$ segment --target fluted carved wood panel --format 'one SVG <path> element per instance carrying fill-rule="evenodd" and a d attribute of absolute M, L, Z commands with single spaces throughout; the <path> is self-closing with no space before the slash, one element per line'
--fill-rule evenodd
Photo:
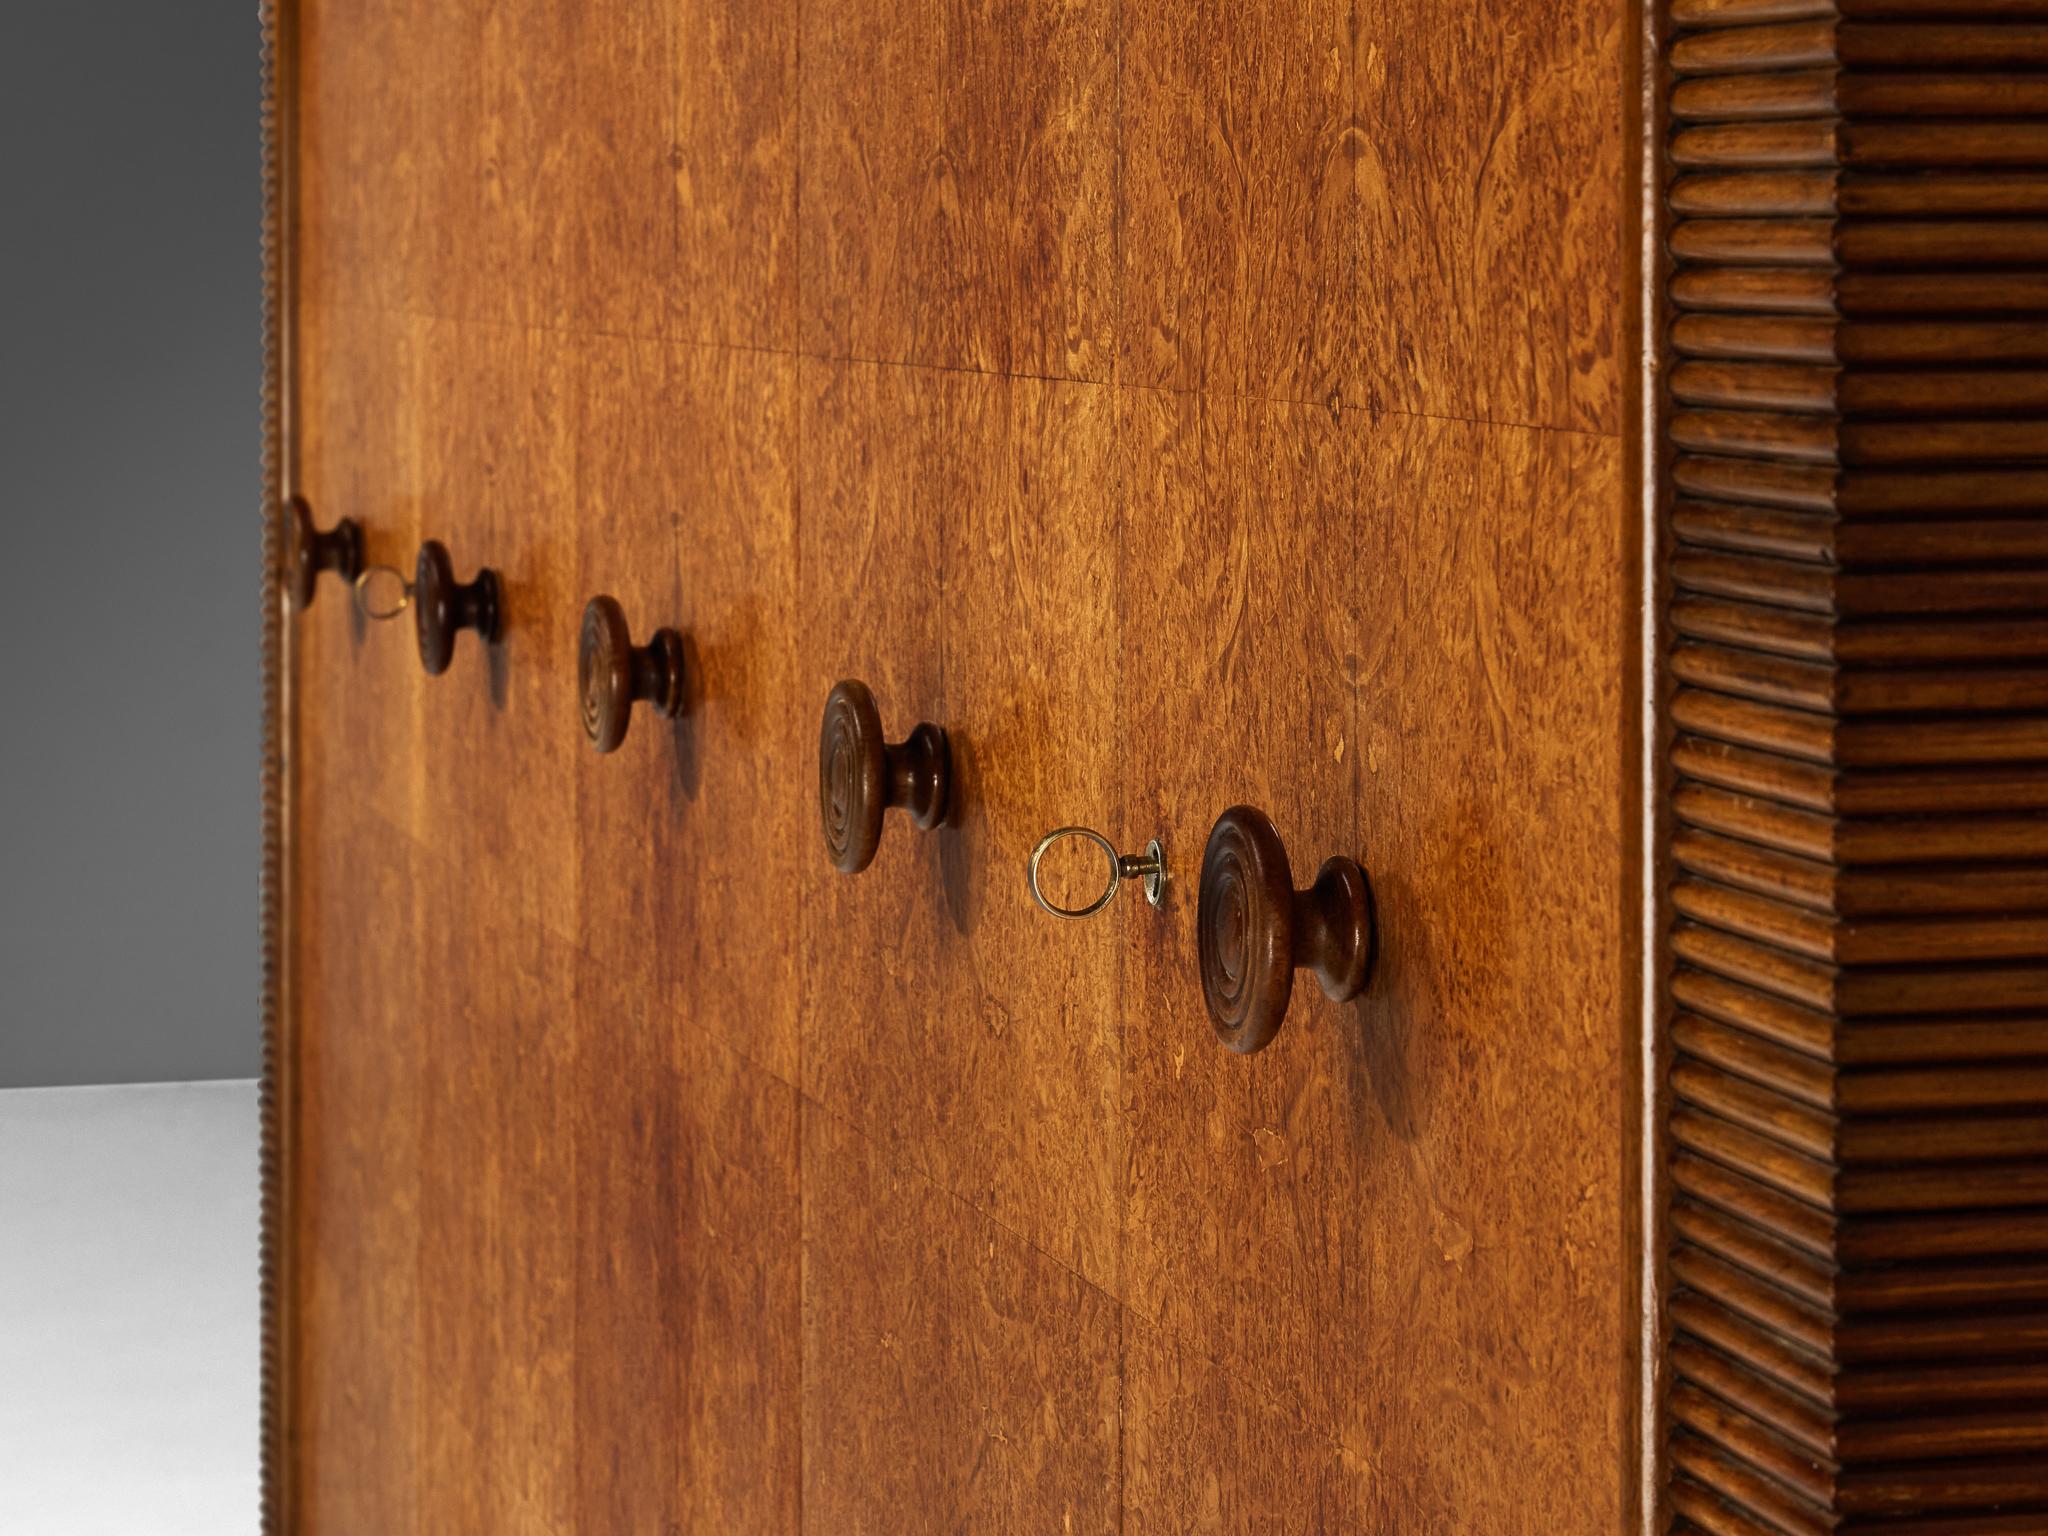
<path fill-rule="evenodd" d="M 2048 129 L 2048 5 L 2029 0 L 1940 5 L 1893 0 L 1662 0 L 1668 267 L 1662 464 L 1666 530 L 1661 620 L 1668 670 L 1667 977 L 1665 1511 L 1670 1529 L 1691 1533 L 2008 1532 L 2048 1530 L 2048 815 Z"/>

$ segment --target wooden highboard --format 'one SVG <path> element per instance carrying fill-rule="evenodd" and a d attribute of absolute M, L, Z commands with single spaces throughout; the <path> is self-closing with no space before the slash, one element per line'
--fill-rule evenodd
<path fill-rule="evenodd" d="M 269 589 L 266 1510 L 272 1532 L 1622 1531 L 1643 1518 L 1642 730 L 1636 12 L 1620 0 L 1554 3 L 775 0 L 273 0 L 270 32 L 271 502 L 360 523 L 366 561 L 409 573 L 425 539 L 501 582 L 502 635 L 423 672 L 410 619 L 372 621 L 331 574 L 302 608 Z M 1255 1056 L 1219 1048 L 1196 967 L 1197 877 L 1211 823 L 1239 802 L 1271 815 L 1301 882 L 1337 853 L 1369 872 L 1380 950 L 1364 995 L 1338 1005 L 1301 977 L 1280 1036 Z M 893 742 L 925 720 L 951 735 L 954 811 L 927 833 L 894 814 L 867 870 L 837 873 L 818 830 L 818 712 L 840 678 L 869 684 Z M 616 597 L 638 642 L 665 625 L 684 637 L 686 704 L 673 721 L 639 708 L 617 752 L 593 753 L 578 719 L 579 622 L 597 593 Z M 1168 854 L 1164 905 L 1127 890 L 1090 923 L 1060 923 L 1031 904 L 1024 860 L 1041 833 L 1075 822 Z"/>

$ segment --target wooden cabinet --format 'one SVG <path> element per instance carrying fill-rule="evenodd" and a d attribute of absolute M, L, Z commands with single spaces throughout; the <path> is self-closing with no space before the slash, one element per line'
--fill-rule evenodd
<path fill-rule="evenodd" d="M 2001 479 L 2003 543 L 1873 542 L 1868 589 L 1827 534 L 1861 518 L 1836 475 L 1856 357 L 1799 355 L 1840 271 L 1815 212 L 1740 200 L 1818 194 L 1810 159 L 1849 112 L 1813 83 L 1869 38 L 1801 0 L 1493 5 L 827 0 L 272 0 L 266 1106 L 266 1516 L 273 1533 L 1128 1531 L 2022 1531 L 2041 1509 L 2041 1137 L 2039 680 L 2037 479 Z M 1840 619 L 1906 611 L 1995 547 L 2019 569 L 1970 600 L 2000 677 L 1884 697 L 1955 727 L 1912 758 L 2000 817 L 1925 847 L 1999 869 L 1912 891 L 1996 936 L 1943 954 L 1880 947 L 1813 892 L 1854 811 L 1798 789 L 1851 764 L 1854 702 L 1824 690 Z M 1302 886 L 1337 853 L 1369 872 L 1379 949 L 1364 995 L 1338 1004 L 1298 977 L 1285 1027 L 1256 1055 L 1220 1048 L 1197 967 L 1198 877 L 1211 824 L 1238 803 L 1270 814 Z M 1842 1227 L 1865 1114 L 1980 1116 L 1997 1100 L 2004 1129 L 1902 1145 L 1933 1223 L 1995 1153 L 2006 1214 L 1931 1252 L 1965 1265 L 1952 1327 L 1884 1332 L 1884 1235 Z M 865 871 L 836 872 L 819 831 L 819 711 L 841 679 L 867 683 L 892 741 L 931 721 L 952 743 L 951 810 L 928 832 L 894 812 Z M 353 518 L 366 562 L 408 573 L 424 540 L 499 582 L 501 632 L 424 671 L 410 622 L 370 619 L 335 570 L 286 600 L 290 499 L 322 529 Z M 1963 965 L 1914 995 L 1917 1021 L 1978 1009 L 2001 1075 L 1849 1090 L 1871 961 Z M 636 709 L 617 751 L 593 752 L 578 717 L 581 618 L 596 594 L 615 598 L 633 637 L 681 636 L 682 710 Z M 1075 822 L 1168 854 L 1168 894 L 1067 924 L 1030 901 L 1024 865 L 1041 834 Z M 1993 434 L 1961 433 L 1965 474 L 2048 455 L 2028 414 L 2038 306 L 2011 299 L 2000 330 L 1920 334 L 1917 367 L 1991 348 Z M 1922 1433 L 1881 1385 L 1904 1348 L 1959 1417 Z M 1932 111 L 2037 29 L 1990 21 Z M 1747 109 L 1823 129 L 1674 140 Z M 2031 170 L 1987 191 L 2001 216 L 2039 212 Z M 2033 74 L 1994 88 L 2007 117 L 2044 111 Z M 2048 256 L 2031 246 L 1999 258 L 2024 294 Z M 1917 1071 L 1955 1052 L 1885 1034 Z M 1909 1306 L 1939 1307 L 1943 1277 L 1914 1271 Z M 1896 1443 L 1915 1471 L 1859 1483 Z"/>

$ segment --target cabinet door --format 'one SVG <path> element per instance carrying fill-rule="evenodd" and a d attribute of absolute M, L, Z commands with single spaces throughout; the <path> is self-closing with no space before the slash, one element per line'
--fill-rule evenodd
<path fill-rule="evenodd" d="M 286 625 L 282 986 L 275 1000 L 271 1497 L 281 1531 L 1619 1530 L 1631 1506 L 1637 1263 L 1630 1202 L 1630 498 L 1620 445 L 1622 10 L 1601 0 L 1455 16 L 1429 5 L 663 0 L 432 6 L 288 0 L 274 26 L 282 64 L 282 495 L 360 522 L 368 559 L 408 573 L 423 538 L 500 577 L 504 632 L 427 676 L 410 621 L 372 622 L 331 575 Z M 1197 966 L 1200 870 L 1211 825 L 1236 803 L 1270 815 L 1301 885 L 1333 854 L 1367 869 L 1380 938 L 1364 995 L 1334 1003 L 1301 974 L 1277 1039 L 1251 1056 L 1224 1050 L 1208 1020 Z M 820 712 L 842 679 L 867 684 L 892 742 L 928 721 L 951 743 L 947 814 L 928 831 L 893 811 L 867 868 L 839 873 L 821 831 Z M 682 637 L 681 714 L 638 706 L 616 751 L 592 751 L 578 697 L 584 605 L 614 597 L 637 645 L 668 626 Z M 1158 907 L 1132 883 L 1091 921 L 1061 922 L 1032 903 L 1025 864 L 1041 834 L 1076 823 L 1168 859 Z"/>
<path fill-rule="evenodd" d="M 1024 898 L 1023 851 L 1063 816 L 1113 814 L 1119 793 L 1113 723 L 1117 669 L 1111 394 L 1099 385 L 807 360 L 803 460 L 806 701 L 815 709 L 839 677 L 867 681 L 895 738 L 927 719 L 949 731 L 954 805 L 943 827 L 919 833 L 891 812 L 874 863 L 849 879 L 810 848 L 803 875 L 804 1077 L 819 1127 L 805 1137 L 806 1218 L 805 1379 L 805 1511 L 823 1529 L 888 1529 L 890 1510 L 923 1510 L 936 1528 L 1115 1527 L 1122 1175 L 1126 1152 L 1117 951 L 1109 932 L 1082 933 L 1047 920 Z"/>

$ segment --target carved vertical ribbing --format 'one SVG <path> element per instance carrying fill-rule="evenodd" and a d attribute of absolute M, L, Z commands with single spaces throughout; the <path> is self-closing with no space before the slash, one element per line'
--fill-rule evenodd
<path fill-rule="evenodd" d="M 1673 1531 L 1778 1533 L 2048 1530 L 2048 1 L 1664 0 L 1664 197 L 1672 268 L 1663 295 L 1664 655 L 1671 771 L 1661 868 L 1670 965 L 1659 1021 L 1667 1085 L 1663 1496 Z"/>

